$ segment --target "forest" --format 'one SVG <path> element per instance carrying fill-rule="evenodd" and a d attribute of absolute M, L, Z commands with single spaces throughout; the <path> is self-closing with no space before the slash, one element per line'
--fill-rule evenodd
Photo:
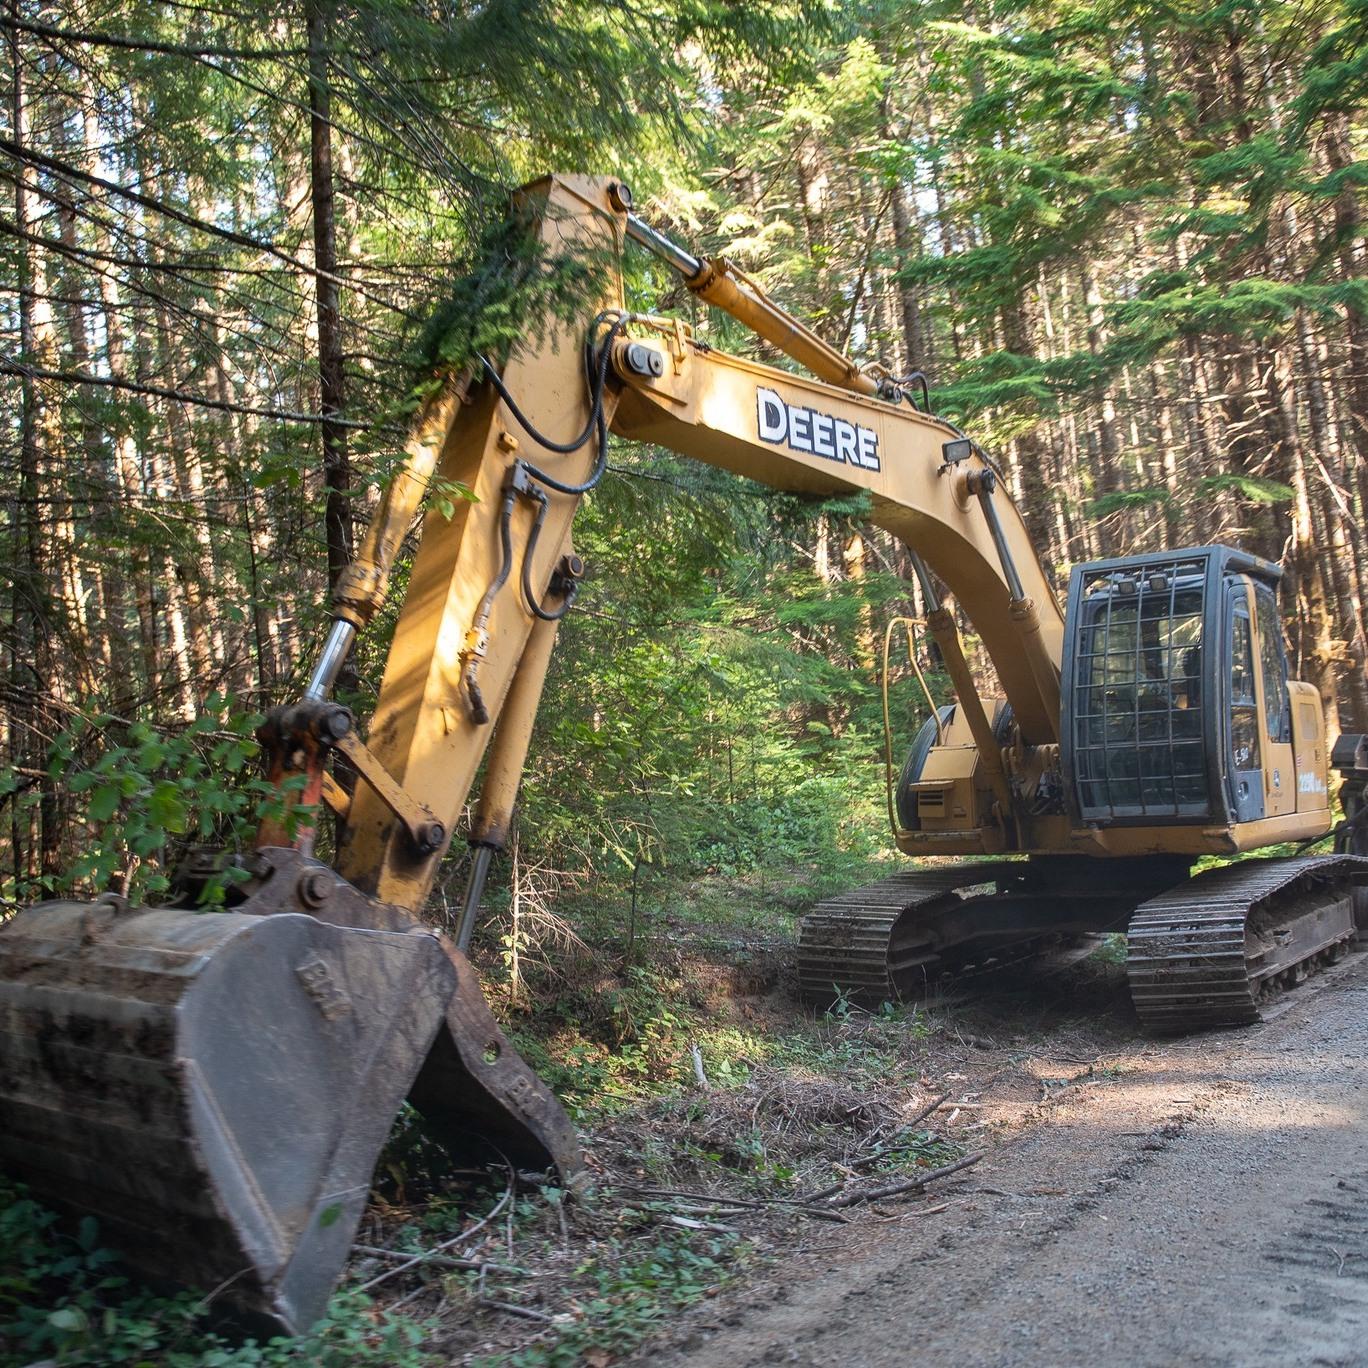
<path fill-rule="evenodd" d="M 239 840 L 258 803 L 253 717 L 299 692 L 326 623 L 328 586 L 348 560 L 432 361 L 430 333 L 517 184 L 553 168 L 624 176 L 649 219 L 707 255 L 725 253 L 837 348 L 929 377 L 933 405 L 971 430 L 1003 465 L 1051 574 L 1098 555 L 1225 540 L 1280 563 L 1294 674 L 1320 689 L 1331 734 L 1368 727 L 1363 604 L 1368 585 L 1368 296 L 1363 278 L 1364 5 L 1270 4 L 676 4 L 304 5 L 299 12 L 186 4 L 48 6 L 14 0 L 1 18 L 8 74 L 0 164 L 13 204 L 1 219 L 4 421 L 0 890 L 7 907 L 76 886 L 155 894 L 187 843 Z M 650 449 L 620 446 L 578 525 L 590 579 L 562 634 L 524 790 L 520 828 L 544 867 L 568 879 L 753 867 L 769 854 L 878 842 L 882 784 L 875 651 L 886 619 L 916 606 L 903 551 L 852 503 L 784 498 Z M 645 253 L 628 255 L 634 304 L 682 315 L 718 346 L 765 356 L 763 345 L 692 298 Z M 350 685 L 362 713 L 386 649 L 384 624 L 368 637 Z M 490 319 L 493 346 L 517 345 L 516 327 Z"/>
<path fill-rule="evenodd" d="M 1319 691 L 1328 739 L 1368 730 L 1368 0 L 5 0 L 0 6 L 0 925 L 36 900 L 113 892 L 136 903 L 161 899 L 198 846 L 244 851 L 278 799 L 256 736 L 267 709 L 299 698 L 329 627 L 329 596 L 369 525 L 422 400 L 478 353 L 508 360 L 536 327 L 509 284 L 521 268 L 500 235 L 515 188 L 550 171 L 615 176 L 630 184 L 638 214 L 701 257 L 725 257 L 836 349 L 897 376 L 922 374 L 930 407 L 971 433 L 1001 470 L 1061 599 L 1075 565 L 1106 556 L 1225 542 L 1276 563 L 1292 675 Z M 934 1115 L 950 1091 L 908 1120 L 907 1090 L 934 1092 L 929 1051 L 951 1048 L 949 1081 L 980 1041 L 894 1008 L 777 1019 L 779 1036 L 717 1007 L 719 962 L 731 982 L 783 983 L 795 920 L 814 900 L 897 867 L 887 830 L 882 682 L 885 631 L 928 610 L 907 547 L 872 523 L 868 498 L 785 495 L 646 444 L 615 441 L 574 525 L 588 573 L 561 628 L 506 850 L 494 862 L 475 965 L 516 1045 L 588 1128 L 604 1180 L 743 1175 L 728 1222 L 851 1163 L 850 1130 L 881 1139 L 855 1169 L 978 1162 Z M 364 1228 L 372 1261 L 478 1214 L 507 1221 L 507 1265 L 471 1263 L 479 1284 L 441 1283 L 441 1315 L 453 1304 L 505 1318 L 493 1357 L 465 1362 L 614 1363 L 768 1240 L 768 1227 L 739 1241 L 704 1208 L 574 1216 L 568 1225 L 559 1191 L 411 1201 L 431 1176 L 401 1123 Z M 115 1301 L 94 1233 L 52 1254 L 46 1215 L 0 1181 L 0 1347 L 15 1361 L 380 1364 L 434 1362 L 413 1347 L 423 1335 L 364 1300 L 406 1287 L 373 1261 L 309 1349 L 176 1348 L 204 1307 Z M 786 369 L 793 363 L 630 245 L 623 260 L 628 306 L 688 321 L 700 343 Z M 399 560 L 388 604 L 360 639 L 337 696 L 370 715 L 421 526 L 448 519 L 470 490 L 434 480 Z M 943 656 L 919 633 L 891 662 L 894 765 L 937 700 L 951 695 Z M 578 1287 L 570 1312 L 485 1289 L 556 1248 L 562 1285 Z M 470 858 L 459 831 L 427 907 L 431 921 L 455 927 Z M 964 611 L 956 606 L 971 662 L 984 681 L 992 671 Z"/>

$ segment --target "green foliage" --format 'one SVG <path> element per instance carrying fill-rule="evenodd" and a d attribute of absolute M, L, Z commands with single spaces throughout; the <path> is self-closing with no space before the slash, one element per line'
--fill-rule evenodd
<path fill-rule="evenodd" d="M 702 1004 L 676 967 L 658 964 L 628 965 L 588 983 L 563 984 L 554 1001 L 542 1005 L 534 1029 L 514 1029 L 514 1044 L 574 1113 L 585 1114 L 627 1099 L 674 1087 L 684 1080 L 688 1046 L 697 1029 Z"/>
<path fill-rule="evenodd" d="M 731 1279 L 738 1254 L 736 1237 L 663 1235 L 655 1247 L 643 1255 L 637 1247 L 612 1242 L 581 1271 L 590 1273 L 597 1293 L 581 1303 L 581 1318 L 572 1325 L 557 1329 L 549 1341 L 531 1346 L 505 1360 L 518 1368 L 570 1368 L 584 1362 L 586 1353 L 592 1350 L 615 1356 L 629 1353 L 661 1330 L 677 1313 L 724 1286 Z M 495 1360 L 485 1359 L 483 1368 L 494 1368 Z"/>
<path fill-rule="evenodd" d="M 124 723 L 101 712 L 78 713 L 55 740 L 50 750 L 49 773 L 73 794 L 86 796 L 74 817 L 87 823 L 91 835 L 66 870 L 63 887 L 106 888 L 117 873 L 127 872 L 129 897 L 153 896 L 166 891 L 175 851 L 189 844 L 216 842 L 231 846 L 249 840 L 251 827 L 262 815 L 299 820 L 309 813 L 275 791 L 258 772 L 259 747 L 253 735 L 261 717 L 240 710 L 232 698 L 214 693 L 193 721 L 180 728 L 155 727 L 143 722 Z M 220 902 L 233 871 L 227 871 L 209 885 L 209 899 Z"/>
<path fill-rule="evenodd" d="M 250 821 L 265 809 L 284 816 L 287 803 L 257 773 L 258 746 L 252 735 L 261 718 L 238 709 L 233 699 L 217 694 L 209 696 L 197 717 L 180 728 L 161 728 L 137 721 L 128 724 L 100 711 L 76 714 L 53 741 L 48 759 L 49 776 L 83 799 L 72 817 L 87 824 L 92 839 L 83 843 L 54 892 L 81 885 L 106 888 L 117 873 L 129 874 L 129 896 L 154 896 L 167 890 L 172 853 L 185 845 L 216 840 L 232 845 L 246 836 Z M 227 873 L 211 886 L 211 897 L 222 899 Z"/>
<path fill-rule="evenodd" d="M 125 1364 L 140 1368 L 284 1368 L 288 1365 L 309 1365 L 313 1368 L 421 1368 L 435 1360 L 420 1348 L 425 1329 L 412 1321 L 376 1315 L 368 1297 L 341 1291 L 333 1297 L 326 1317 L 306 1335 L 292 1339 L 234 1341 L 204 1326 L 208 1302 L 191 1291 L 168 1297 L 151 1294 L 122 1273 L 112 1252 L 100 1246 L 97 1222 L 86 1216 L 71 1236 L 62 1233 L 55 1216 L 13 1186 L 0 1186 L 0 1368 L 22 1368 L 41 1359 L 69 1368 Z"/>
<path fill-rule="evenodd" d="M 518 345 L 536 345 L 545 325 L 555 318 L 566 322 L 592 314 L 587 302 L 603 295 L 604 278 L 611 265 L 608 256 L 565 248 L 550 255 L 523 219 L 511 214 L 486 228 L 470 259 L 456 277 L 445 299 L 436 304 L 417 344 L 415 361 L 421 368 L 455 372 L 475 363 L 480 354 L 498 359 Z"/>
<path fill-rule="evenodd" d="M 813 503 L 756 492 L 753 486 L 646 451 L 618 456 L 618 471 L 580 511 L 575 542 L 591 568 L 579 604 L 562 628 L 521 796 L 524 822 L 559 869 L 591 867 L 610 882 L 628 879 L 640 859 L 675 874 L 743 874 L 756 868 L 866 857 L 881 844 L 879 749 L 882 725 L 871 644 L 877 614 L 904 606 L 906 585 L 881 573 L 830 583 L 775 560 L 779 538 L 809 539 L 823 517 L 837 542 L 863 523 L 865 499 Z M 902 679 L 893 697 L 899 718 L 921 707 Z"/>
<path fill-rule="evenodd" d="M 1161 487 L 1154 488 L 1114 491 L 1094 499 L 1087 508 L 1092 517 L 1101 518 L 1120 511 L 1137 510 L 1154 507 L 1162 508 L 1172 503 L 1174 496 L 1172 491 Z"/>
<path fill-rule="evenodd" d="M 1268 478 L 1234 473 L 1203 477 L 1199 482 L 1202 493 L 1209 494 L 1221 491 L 1230 491 L 1253 503 L 1268 505 L 1290 502 L 1294 496 L 1294 490 L 1289 486 Z"/>

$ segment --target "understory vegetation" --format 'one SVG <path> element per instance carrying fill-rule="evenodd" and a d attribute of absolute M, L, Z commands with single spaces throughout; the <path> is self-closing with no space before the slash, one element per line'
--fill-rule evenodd
<path fill-rule="evenodd" d="M 575 1200 L 547 1180 L 452 1169 L 450 1160 L 425 1143 L 417 1117 L 405 1111 L 381 1160 L 349 1274 L 323 1323 L 302 1340 L 254 1341 L 215 1320 L 212 1291 L 161 1296 L 126 1276 L 91 1218 L 60 1222 L 13 1185 L 0 1190 L 0 1363 L 15 1368 L 41 1361 L 64 1365 L 143 1364 L 162 1368 L 377 1364 L 408 1368 L 440 1363 L 559 1365 L 612 1362 L 667 1329 L 681 1310 L 716 1296 L 734 1279 L 764 1268 L 812 1227 L 846 1218 L 809 1200 L 845 1183 L 851 1162 L 874 1185 L 953 1161 L 965 1144 L 923 1113 L 941 1024 L 910 1008 L 867 1013 L 842 1002 L 814 1019 L 795 1008 L 784 956 L 763 945 L 656 956 L 578 984 L 564 1018 L 541 1012 L 517 1033 L 517 1042 L 569 1104 L 587 1146 L 591 1189 Z M 466 1229 L 460 1268 L 443 1262 Z M 412 1257 L 431 1261 L 391 1282 Z M 528 991 L 543 985 L 534 967 Z"/>

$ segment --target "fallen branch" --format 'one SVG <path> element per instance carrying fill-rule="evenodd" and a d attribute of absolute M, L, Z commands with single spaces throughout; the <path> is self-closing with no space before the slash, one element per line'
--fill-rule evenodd
<path fill-rule="evenodd" d="M 671 1213 L 666 1213 L 665 1218 L 666 1222 L 677 1227 L 689 1230 L 704 1230 L 717 1233 L 730 1234 L 737 1234 L 735 1227 Z"/>
<path fill-rule="evenodd" d="M 845 1185 L 845 1179 L 828 1187 L 806 1195 L 798 1200 L 804 1204 L 809 1204 L 824 1200 L 839 1193 Z"/>
<path fill-rule="evenodd" d="M 913 1129 L 919 1122 L 923 1121 L 950 1099 L 951 1093 L 947 1091 L 936 1098 L 925 1106 L 914 1116 L 900 1128 L 900 1133 Z"/>
<path fill-rule="evenodd" d="M 544 1322 L 551 1322 L 555 1319 L 553 1315 L 544 1312 L 489 1298 L 481 1298 L 481 1305 L 500 1310 L 518 1317 Z"/>
<path fill-rule="evenodd" d="M 475 1271 L 488 1271 L 517 1276 L 530 1276 L 529 1270 L 510 1264 L 427 1253 L 423 1257 L 425 1262 L 442 1267 Z M 404 1261 L 410 1261 L 414 1256 L 408 1253 L 360 1244 L 355 1244 L 353 1250 L 372 1257 Z"/>
<path fill-rule="evenodd" d="M 843 1221 L 847 1219 L 828 1208 L 810 1206 L 810 1199 L 802 1197 L 777 1197 L 762 1199 L 748 1199 L 716 1196 L 694 1191 L 649 1188 L 626 1185 L 622 1190 L 638 1196 L 650 1198 L 681 1198 L 687 1200 L 709 1203 L 715 1206 L 739 1209 L 762 1210 L 776 1206 L 785 1207 L 805 1215 L 815 1216 L 822 1219 Z"/>
<path fill-rule="evenodd" d="M 762 1208 L 772 1203 L 770 1201 L 719 1196 L 695 1191 L 663 1189 L 625 1185 L 624 1190 L 640 1196 L 681 1198 L 719 1205 L 747 1208 Z"/>
<path fill-rule="evenodd" d="M 412 1289 L 397 1300 L 386 1307 L 386 1313 L 392 1314 L 405 1306 L 410 1304 L 430 1291 L 434 1290 L 434 1285 L 430 1283 L 420 1283 L 417 1287 Z"/>
<path fill-rule="evenodd" d="M 879 1188 L 850 1194 L 836 1199 L 829 1204 L 829 1208 L 843 1208 L 861 1202 L 878 1200 L 887 1197 L 920 1190 L 930 1183 L 977 1164 L 984 1156 L 984 1151 L 966 1156 L 951 1164 L 927 1171 L 913 1178 Z"/>
<path fill-rule="evenodd" d="M 375 1276 L 360 1287 L 357 1291 L 366 1292 L 396 1276 L 413 1268 L 429 1262 L 449 1249 L 464 1242 L 495 1218 L 511 1201 L 513 1189 L 511 1184 L 492 1210 L 484 1217 L 456 1236 Z"/>
<path fill-rule="evenodd" d="M 925 1140 L 908 1139 L 902 1142 L 885 1144 L 867 1155 L 854 1160 L 849 1166 L 851 1170 L 858 1171 L 869 1167 L 889 1157 L 925 1147 L 936 1139 L 936 1132 L 928 1132 Z M 831 1190 L 836 1192 L 842 1184 Z"/>
<path fill-rule="evenodd" d="M 951 1093 L 945 1092 L 930 1101 L 907 1122 L 898 1128 L 888 1140 L 879 1144 L 869 1153 L 852 1160 L 848 1166 L 852 1171 L 866 1168 L 891 1154 L 895 1154 L 919 1146 L 922 1142 L 909 1141 L 905 1143 L 898 1142 L 898 1137 L 907 1135 L 949 1100 Z M 820 1200 L 838 1193 L 844 1184 L 839 1183 L 803 1199 L 809 1202 Z"/>

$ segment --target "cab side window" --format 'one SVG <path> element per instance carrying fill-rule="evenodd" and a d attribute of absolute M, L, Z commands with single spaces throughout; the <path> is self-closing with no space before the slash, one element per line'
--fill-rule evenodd
<path fill-rule="evenodd" d="M 1260 644 L 1260 659 L 1265 709 L 1266 732 L 1271 742 L 1278 743 L 1291 741 L 1290 710 L 1287 686 L 1287 666 L 1282 637 L 1281 624 L 1272 592 L 1261 585 L 1256 591 L 1256 598 Z"/>
<path fill-rule="evenodd" d="M 1255 663 L 1250 619 L 1242 607 L 1234 613 L 1232 623 L 1231 684 L 1231 741 L 1234 766 L 1237 771 L 1257 770 L 1261 764 L 1254 677 Z"/>

